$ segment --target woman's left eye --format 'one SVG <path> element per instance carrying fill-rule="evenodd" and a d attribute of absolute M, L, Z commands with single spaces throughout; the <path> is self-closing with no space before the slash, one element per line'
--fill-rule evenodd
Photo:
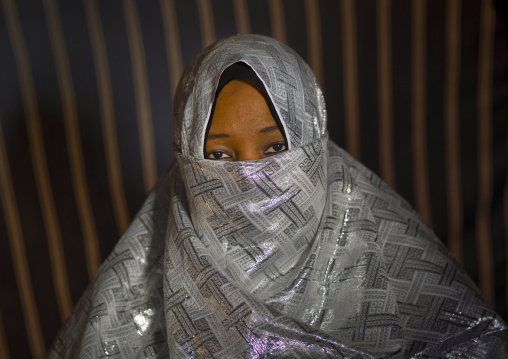
<path fill-rule="evenodd" d="M 223 160 L 231 158 L 231 156 L 225 152 L 221 151 L 215 151 L 208 154 L 207 159 L 216 160 Z"/>
<path fill-rule="evenodd" d="M 286 149 L 286 147 L 284 143 L 278 143 L 273 145 L 265 151 L 265 154 L 273 154 L 287 150 Z"/>

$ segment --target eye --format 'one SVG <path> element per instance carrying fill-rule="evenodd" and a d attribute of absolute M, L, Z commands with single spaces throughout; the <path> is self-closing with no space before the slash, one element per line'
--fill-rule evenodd
<path fill-rule="evenodd" d="M 277 143 L 269 147 L 265 152 L 265 154 L 273 154 L 281 152 L 286 150 L 286 147 L 284 143 Z"/>
<path fill-rule="evenodd" d="M 213 151 L 208 154 L 206 158 L 212 160 L 223 160 L 231 158 L 231 156 L 225 152 L 221 151 Z"/>

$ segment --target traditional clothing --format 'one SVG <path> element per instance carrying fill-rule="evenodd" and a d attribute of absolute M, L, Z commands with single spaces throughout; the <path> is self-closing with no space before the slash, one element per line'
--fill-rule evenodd
<path fill-rule="evenodd" d="M 201 52 L 184 72 L 175 97 L 175 154 L 178 160 L 159 181 L 129 228 L 101 268 L 54 343 L 50 357 L 181 358 L 320 358 L 456 358 L 508 357 L 506 325 L 485 301 L 474 284 L 411 207 L 375 175 L 327 138 L 326 111 L 322 93 L 310 68 L 293 50 L 273 39 L 254 35 L 242 35 L 217 42 Z M 249 66 L 261 81 L 282 127 L 288 147 L 288 151 L 256 161 L 226 162 L 203 159 L 206 132 L 222 72 L 237 62 Z"/>

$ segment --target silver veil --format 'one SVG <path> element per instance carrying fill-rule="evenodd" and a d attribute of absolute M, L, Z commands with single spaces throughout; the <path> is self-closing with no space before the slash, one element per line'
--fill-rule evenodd
<path fill-rule="evenodd" d="M 220 41 L 203 50 L 184 72 L 175 97 L 175 152 L 177 160 L 161 178 L 130 226 L 100 269 L 56 339 L 49 358 L 156 358 L 310 358 L 436 358 L 500 358 L 508 355 L 506 325 L 482 298 L 477 288 L 436 237 L 407 203 L 370 171 L 327 138 L 325 101 L 311 69 L 293 50 L 273 39 L 255 35 L 242 35 Z M 205 133 L 220 75 L 227 67 L 238 62 L 246 63 L 261 80 L 280 119 L 287 138 L 289 150 L 263 160 L 240 162 L 222 162 L 202 159 Z"/>

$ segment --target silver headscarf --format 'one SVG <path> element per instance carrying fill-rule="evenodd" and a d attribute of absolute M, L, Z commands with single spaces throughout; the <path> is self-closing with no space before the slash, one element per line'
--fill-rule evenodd
<path fill-rule="evenodd" d="M 400 358 L 407 357 L 480 358 L 507 355 L 506 326 L 485 302 L 472 282 L 414 210 L 375 175 L 328 139 L 324 99 L 315 78 L 308 66 L 293 50 L 273 39 L 254 35 L 242 35 L 218 42 L 203 51 L 189 66 L 182 77 L 175 100 L 175 153 L 178 161 L 161 179 L 107 261 L 103 265 L 55 342 L 50 357 L 181 358 L 317 358 Z M 257 161 L 225 162 L 202 159 L 206 130 L 220 76 L 227 67 L 241 61 L 252 69 L 262 82 L 279 118 L 288 142 L 288 151 Z"/>

